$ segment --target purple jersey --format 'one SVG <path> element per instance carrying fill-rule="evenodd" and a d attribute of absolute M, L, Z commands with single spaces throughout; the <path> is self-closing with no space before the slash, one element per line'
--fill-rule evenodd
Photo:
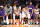
<path fill-rule="evenodd" d="M 34 9 L 34 7 L 35 6 L 31 5 L 32 6 L 28 5 L 29 11 L 30 12 L 32 13 L 32 9 Z"/>
<path fill-rule="evenodd" d="M 34 9 L 34 7 L 35 6 L 31 5 L 32 6 L 28 5 L 29 11 L 30 12 L 32 13 L 32 9 Z M 35 13 L 33 13 L 33 21 L 35 18 Z"/>
<path fill-rule="evenodd" d="M 0 16 L 4 16 L 5 14 L 3 9 L 0 9 Z"/>
<path fill-rule="evenodd" d="M 0 16 L 3 16 L 4 16 L 4 20 L 5 18 L 5 13 L 3 9 L 0 9 Z M 1 20 L 1 17 L 0 18 Z"/>

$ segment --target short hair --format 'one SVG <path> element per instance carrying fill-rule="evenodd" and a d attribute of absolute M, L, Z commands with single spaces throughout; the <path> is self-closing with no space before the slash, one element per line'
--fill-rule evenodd
<path fill-rule="evenodd" d="M 31 1 L 30 3 L 32 3 Z"/>

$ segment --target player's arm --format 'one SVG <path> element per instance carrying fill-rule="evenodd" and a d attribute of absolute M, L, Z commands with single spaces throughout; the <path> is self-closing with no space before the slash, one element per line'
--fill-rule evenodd
<path fill-rule="evenodd" d="M 39 13 L 39 10 L 38 11 Z"/>
<path fill-rule="evenodd" d="M 34 8 L 34 12 L 35 14 L 35 10 Z"/>
<path fill-rule="evenodd" d="M 34 11 L 34 6 L 32 6 L 32 15 Z"/>
<path fill-rule="evenodd" d="M 39 10 L 38 11 L 39 13 Z M 39 15 L 39 14 L 38 13 L 38 15 Z"/>
<path fill-rule="evenodd" d="M 33 10 L 35 9 L 32 9 L 32 13 L 33 15 Z"/>
<path fill-rule="evenodd" d="M 8 15 L 7 12 L 6 6 L 4 9 L 5 15 L 6 17 Z"/>
<path fill-rule="evenodd" d="M 33 15 L 34 10 L 34 6 L 32 6 L 32 14 L 30 15 Z"/>
<path fill-rule="evenodd" d="M 12 7 L 10 5 L 10 15 L 12 12 Z"/>
<path fill-rule="evenodd" d="M 29 12 L 29 9 L 28 10 Z"/>
<path fill-rule="evenodd" d="M 21 9 L 18 10 L 21 12 Z"/>
<path fill-rule="evenodd" d="M 3 12 L 0 13 L 4 16 L 5 14 L 4 9 Z"/>
<path fill-rule="evenodd" d="M 33 13 L 33 9 L 32 8 L 32 13 L 30 13 L 32 17 Z"/>

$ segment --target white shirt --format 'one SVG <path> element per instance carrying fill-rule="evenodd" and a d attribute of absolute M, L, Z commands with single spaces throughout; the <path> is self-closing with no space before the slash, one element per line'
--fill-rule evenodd
<path fill-rule="evenodd" d="M 14 10 L 16 9 L 16 6 L 13 6 Z"/>
<path fill-rule="evenodd" d="M 25 11 L 22 11 L 22 17 L 23 17 L 27 16 L 25 15 Z"/>
<path fill-rule="evenodd" d="M 19 13 L 19 9 L 17 10 L 16 8 L 15 12 L 16 14 Z"/>
<path fill-rule="evenodd" d="M 12 13 L 12 7 L 10 5 L 9 9 L 6 5 L 4 8 L 6 14 L 7 13 L 9 14 Z"/>
<path fill-rule="evenodd" d="M 25 14 L 29 14 L 29 11 L 27 10 L 25 10 Z"/>
<path fill-rule="evenodd" d="M 39 14 L 39 9 L 35 9 L 35 14 Z"/>

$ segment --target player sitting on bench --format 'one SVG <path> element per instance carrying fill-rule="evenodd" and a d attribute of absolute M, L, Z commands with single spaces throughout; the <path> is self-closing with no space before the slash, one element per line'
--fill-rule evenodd
<path fill-rule="evenodd" d="M 16 21 L 15 19 L 15 22 L 19 22 L 20 18 L 21 9 L 18 8 L 20 7 L 15 7 L 14 12 Z"/>
<path fill-rule="evenodd" d="M 0 6 L 0 24 L 4 25 L 2 24 L 4 24 L 3 21 L 4 23 L 5 14 L 3 8 L 3 6 Z"/>
<path fill-rule="evenodd" d="M 39 24 L 39 17 L 38 19 L 39 13 L 38 5 L 37 7 L 36 5 L 34 11 L 35 9 L 35 17 L 36 17 L 35 22 L 37 25 L 37 21 Z"/>
<path fill-rule="evenodd" d="M 22 20 L 25 20 L 25 24 L 27 20 L 27 24 L 28 22 L 28 18 L 29 20 L 28 14 L 29 16 L 29 10 L 27 6 L 26 7 L 22 9 Z"/>

